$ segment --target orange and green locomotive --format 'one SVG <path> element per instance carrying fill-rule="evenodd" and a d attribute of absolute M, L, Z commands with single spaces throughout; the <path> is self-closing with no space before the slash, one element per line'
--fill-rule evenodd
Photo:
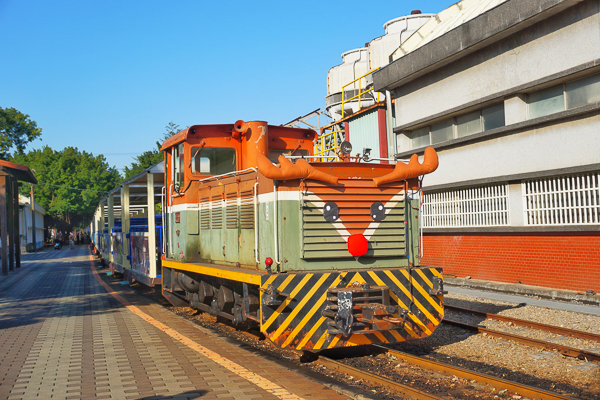
<path fill-rule="evenodd" d="M 163 294 L 172 304 L 195 308 L 231 320 L 233 324 L 257 327 L 278 346 L 301 350 L 317 351 L 329 348 L 378 343 L 392 343 L 431 335 L 443 318 L 443 282 L 440 268 L 422 267 L 419 262 L 419 178 L 437 168 L 437 155 L 432 148 L 427 149 L 422 164 L 414 155 L 409 163 L 366 162 L 346 157 L 345 161 L 323 162 L 312 156 L 316 134 L 313 130 L 268 125 L 260 121 L 248 122 L 238 121 L 233 124 L 192 126 L 165 141 L 164 235 L 162 273 Z"/>

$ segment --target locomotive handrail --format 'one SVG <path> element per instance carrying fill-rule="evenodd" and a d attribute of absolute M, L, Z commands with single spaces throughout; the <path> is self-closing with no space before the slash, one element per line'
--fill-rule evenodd
<path fill-rule="evenodd" d="M 164 206 L 165 200 L 165 186 L 162 186 L 161 191 L 161 199 L 162 221 L 162 225 L 167 231 L 167 235 L 163 235 L 161 243 L 162 251 L 163 254 L 166 254 L 166 241 L 165 236 L 169 235 L 168 234 L 168 228 L 165 224 L 166 213 L 167 211 Z"/>
<path fill-rule="evenodd" d="M 274 190 L 274 207 L 273 218 L 274 230 L 273 228 L 274 234 L 274 260 L 277 265 L 281 264 L 281 261 L 279 259 L 279 249 L 278 226 L 278 215 L 277 211 L 278 207 L 277 180 L 273 180 Z"/>
<path fill-rule="evenodd" d="M 251 167 L 243 170 L 230 172 L 225 174 L 216 175 L 206 178 L 202 179 L 197 182 L 201 183 L 214 179 L 219 180 L 217 179 L 225 177 L 230 176 L 235 176 L 238 174 L 244 173 L 250 171 L 258 172 L 257 171 L 256 167 Z"/>
<path fill-rule="evenodd" d="M 224 174 L 210 176 L 210 177 L 202 179 L 197 182 L 202 183 L 214 179 L 218 180 L 221 178 L 231 176 L 235 176 L 238 174 L 244 173 L 250 171 L 252 171 L 257 172 L 257 168 L 251 167 L 246 169 L 238 171 L 235 171 Z M 179 197 L 183 196 L 184 194 L 185 193 L 176 192 L 171 195 L 172 198 Z"/>
<path fill-rule="evenodd" d="M 258 180 L 254 185 L 254 225 L 255 247 L 255 260 L 257 264 L 260 264 L 258 246 L 258 192 L 257 188 L 258 184 Z"/>
<path fill-rule="evenodd" d="M 330 158 L 334 158 L 331 156 L 293 156 L 283 154 L 288 159 L 311 159 Z M 361 159 L 364 161 L 398 161 L 407 162 L 410 160 L 406 159 L 386 158 L 371 158 L 371 157 L 367 160 Z"/>

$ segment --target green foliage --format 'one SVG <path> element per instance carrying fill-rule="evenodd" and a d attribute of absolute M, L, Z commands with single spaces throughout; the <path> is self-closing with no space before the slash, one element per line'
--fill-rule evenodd
<path fill-rule="evenodd" d="M 135 157 L 135 161 L 129 166 L 125 166 L 124 171 L 124 179 L 126 180 L 136 175 L 142 171 L 156 164 L 164 159 L 163 152 L 156 150 L 150 150 L 152 151 L 147 151 Z"/>
<path fill-rule="evenodd" d="M 42 129 L 37 127 L 36 122 L 29 119 L 29 115 L 20 112 L 14 108 L 8 108 L 4 109 L 0 106 L 0 158 L 5 160 L 9 158 L 11 149 L 15 148 L 17 152 L 23 152 L 27 144 L 37 138 L 41 135 Z"/>
<path fill-rule="evenodd" d="M 165 132 L 163 134 L 163 141 L 176 134 L 181 130 L 178 124 L 173 123 L 175 122 L 170 121 L 165 128 Z M 161 145 L 162 147 L 162 143 L 158 144 L 158 141 L 157 143 L 160 149 Z"/>
<path fill-rule="evenodd" d="M 154 150 L 146 151 L 135 157 L 131 165 L 124 168 L 124 179 L 126 180 L 134 176 L 159 162 L 164 160 L 163 152 L 159 150 L 162 146 L 162 142 L 157 141 L 156 144 L 157 148 Z M 167 125 L 163 134 L 163 141 L 179 132 L 179 126 L 171 121 Z"/>
<path fill-rule="evenodd" d="M 35 170 L 35 175 L 39 182 L 35 187 L 35 201 L 44 207 L 48 215 L 57 220 L 61 220 L 74 227 L 85 227 L 102 197 L 120 183 L 121 178 L 118 172 L 114 167 L 110 167 L 103 155 L 96 156 L 73 147 L 67 147 L 61 151 L 56 151 L 45 145 L 42 149 L 29 151 L 28 153 L 18 152 L 11 158 L 12 162 L 29 166 L 29 168 Z M 29 187 L 22 187 L 22 193 L 28 193 Z"/>

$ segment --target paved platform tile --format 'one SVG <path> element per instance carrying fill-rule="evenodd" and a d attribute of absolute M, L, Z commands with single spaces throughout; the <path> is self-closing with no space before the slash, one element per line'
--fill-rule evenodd
<path fill-rule="evenodd" d="M 0 399 L 58 398 L 113 399 L 139 398 L 214 399 L 274 399 L 325 398 L 332 400 L 345 398 L 332 390 L 298 373 L 260 357 L 250 351 L 240 348 L 211 332 L 194 326 L 172 313 L 132 293 L 127 287 L 112 287 L 97 279 L 97 268 L 93 267 L 87 247 L 78 245 L 74 250 L 48 250 L 22 257 L 22 268 L 0 278 Z M 277 377 L 276 383 L 268 380 L 273 376 Z"/>

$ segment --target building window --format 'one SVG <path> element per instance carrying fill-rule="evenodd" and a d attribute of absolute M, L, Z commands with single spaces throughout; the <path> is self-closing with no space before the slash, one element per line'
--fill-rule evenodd
<path fill-rule="evenodd" d="M 431 125 L 430 129 L 431 139 L 432 144 L 438 143 L 450 140 L 454 138 L 453 131 L 453 124 L 454 126 L 453 120 L 448 120 L 435 124 Z"/>
<path fill-rule="evenodd" d="M 533 93 L 528 96 L 529 108 L 529 119 L 536 118 L 552 114 L 557 112 L 564 111 L 565 107 L 564 102 L 564 90 L 563 85 L 558 85 Z"/>
<path fill-rule="evenodd" d="M 565 85 L 566 99 L 566 105 L 567 109 L 575 108 L 589 104 L 600 102 L 600 74 L 599 74 L 568 83 Z"/>
<path fill-rule="evenodd" d="M 410 135 L 411 139 L 411 148 L 416 148 L 423 147 L 427 146 L 431 144 L 430 140 L 429 131 L 430 127 L 429 126 L 412 131 Z"/>
<path fill-rule="evenodd" d="M 456 118 L 457 133 L 457 137 L 462 137 L 481 132 L 482 130 L 481 114 L 479 110 L 475 112 L 471 113 L 460 116 Z"/>
<path fill-rule="evenodd" d="M 571 109 L 593 103 L 600 102 L 600 74 L 595 75 L 558 85 L 535 92 L 528 95 L 529 114 L 530 119 L 536 118 Z"/>
<path fill-rule="evenodd" d="M 411 144 L 411 149 L 421 148 L 429 145 L 467 136 L 484 131 L 500 127 L 505 125 L 504 106 L 503 102 L 493 106 L 454 117 L 432 125 L 417 129 L 408 133 Z"/>
<path fill-rule="evenodd" d="M 522 188 L 524 207 L 524 223 L 529 226 L 550 225 L 581 225 L 600 224 L 600 172 L 532 180 L 522 182 Z"/>
<path fill-rule="evenodd" d="M 422 211 L 422 223 L 424 228 L 450 228 L 471 227 L 510 226 L 508 188 L 507 184 L 498 184 L 443 192 L 425 193 Z"/>

